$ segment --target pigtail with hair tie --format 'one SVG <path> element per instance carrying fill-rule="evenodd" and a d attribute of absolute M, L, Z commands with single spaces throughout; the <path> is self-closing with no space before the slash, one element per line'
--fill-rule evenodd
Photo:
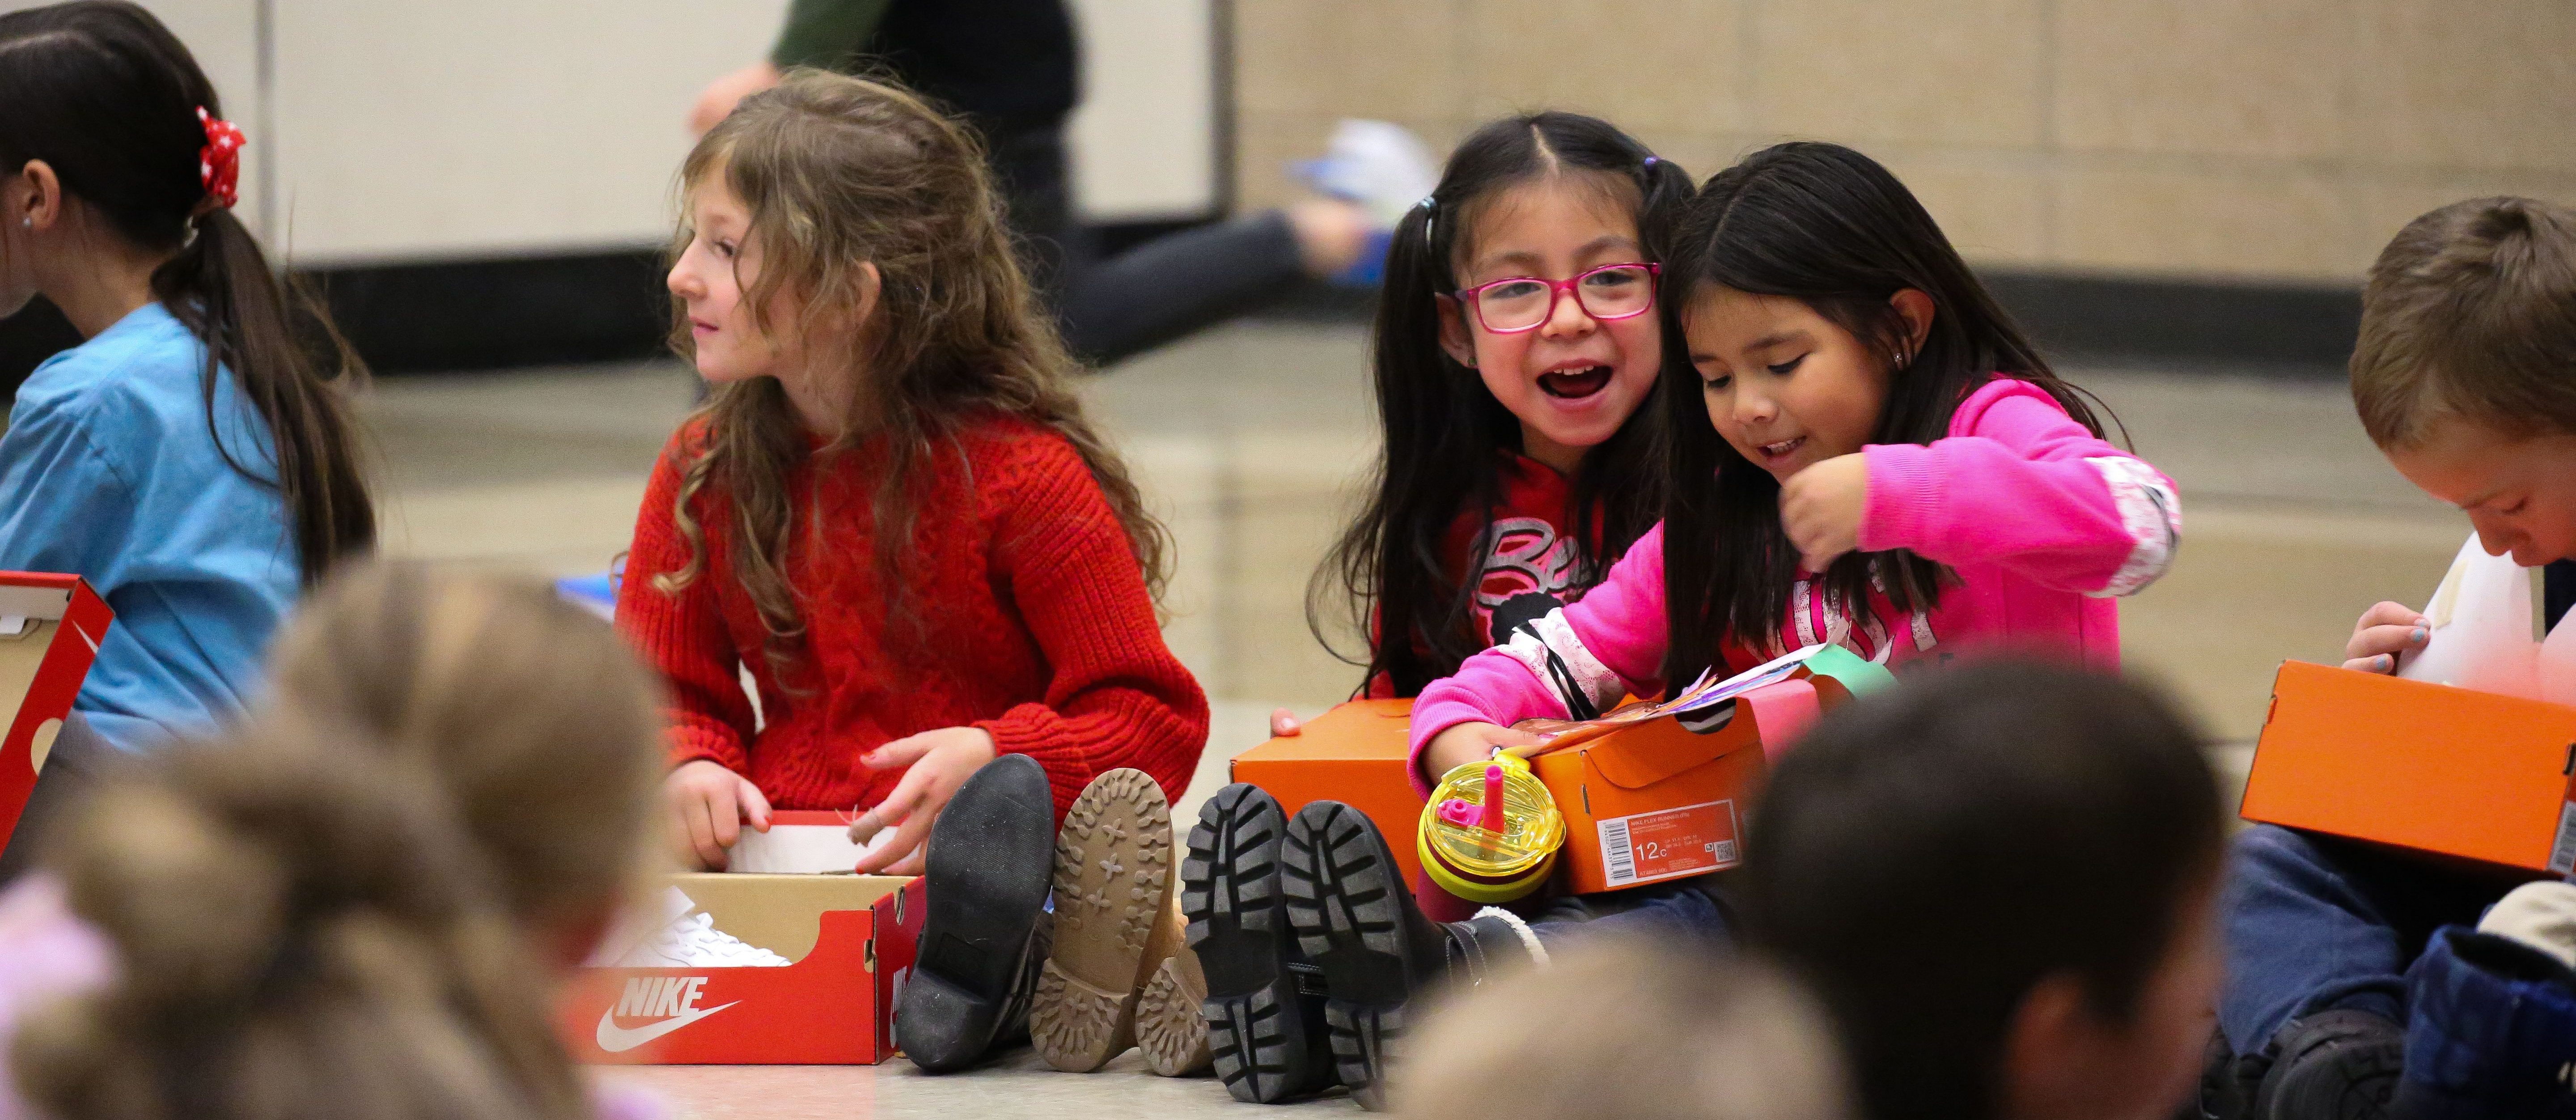
<path fill-rule="evenodd" d="M 200 152 L 200 178 L 206 197 L 192 217 L 202 214 L 215 207 L 230 208 L 236 204 L 238 197 L 239 152 L 246 142 L 246 135 L 233 123 L 213 116 L 206 106 L 199 106 L 194 110 L 207 140 Z"/>

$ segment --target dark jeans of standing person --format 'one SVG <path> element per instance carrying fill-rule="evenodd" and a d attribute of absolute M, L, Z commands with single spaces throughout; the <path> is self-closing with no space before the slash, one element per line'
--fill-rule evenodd
<path fill-rule="evenodd" d="M 1069 349 L 1085 361 L 1105 365 L 1213 325 L 1274 300 L 1305 276 L 1300 250 L 1286 216 L 1274 210 L 1166 235 L 1105 259 L 1098 254 L 1092 232 L 1081 225 L 1073 211 L 1064 133 L 1059 126 L 989 136 L 991 165 L 1003 190 L 1015 232 L 1025 239 L 1038 286 L 1058 312 Z"/>
<path fill-rule="evenodd" d="M 47 756 L 39 778 L 4 849 L 0 849 L 0 887 L 13 882 L 31 868 L 42 851 L 44 837 L 54 828 L 60 827 L 78 805 L 102 780 L 103 772 L 116 763 L 119 752 L 98 738 L 81 714 L 74 712 L 65 719 Z"/>
<path fill-rule="evenodd" d="M 2466 871 L 2358 843 L 2258 824 L 2236 838 L 2222 917 L 2228 977 L 2218 1008 L 2220 1029 L 2237 1055 L 2258 1053 L 2290 1020 L 2329 1010 L 2365 1011 L 2402 1027 L 2407 1021 L 2405 974 L 2441 925 L 2475 926 L 2486 908 L 2517 884 L 2535 876 Z"/>

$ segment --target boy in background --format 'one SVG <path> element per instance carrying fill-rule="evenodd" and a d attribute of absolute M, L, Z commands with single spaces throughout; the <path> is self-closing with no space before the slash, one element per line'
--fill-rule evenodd
<path fill-rule="evenodd" d="M 2576 934 L 2561 920 L 2563 883 L 2527 886 L 2496 906 L 2521 877 L 2460 870 L 2322 836 L 2258 824 L 2236 841 L 2223 913 L 2229 974 L 2202 1088 L 2202 1113 L 2214 1118 L 2525 1116 L 2576 1109 L 2560 1070 L 2576 1053 Z M 2488 553 L 2547 568 L 2545 597 L 2552 624 L 2576 595 L 2576 548 L 2576 211 L 2528 199 L 2499 197 L 2456 202 L 2419 217 L 2398 234 L 2371 267 L 2350 381 L 2362 425 L 2397 469 L 2422 490 L 2465 511 Z M 2423 646 L 2430 628 L 2412 608 L 2383 601 L 2363 614 L 2347 647 L 2347 669 L 2391 673 L 2400 654 Z"/>

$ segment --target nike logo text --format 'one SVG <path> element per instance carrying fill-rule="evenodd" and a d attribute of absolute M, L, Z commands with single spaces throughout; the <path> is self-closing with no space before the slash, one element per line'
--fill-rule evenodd
<path fill-rule="evenodd" d="M 620 1053 L 637 1048 L 730 1007 L 739 1001 L 707 1008 L 694 1007 L 707 976 L 629 977 L 619 1002 L 601 1015 L 594 1040 L 604 1052 Z M 664 1016 L 660 1021 L 632 1028 L 618 1026 L 614 1020 L 618 1017 Z"/>

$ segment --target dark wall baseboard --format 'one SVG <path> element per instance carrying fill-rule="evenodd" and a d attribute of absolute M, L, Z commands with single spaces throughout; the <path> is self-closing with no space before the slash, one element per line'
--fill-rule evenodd
<path fill-rule="evenodd" d="M 1979 275 L 2048 355 L 2063 359 L 2219 368 L 2240 372 L 2342 378 L 2357 335 L 2362 308 L 2358 288 L 2204 282 L 1992 270 Z"/>
<path fill-rule="evenodd" d="M 640 249 L 551 257 L 320 269 L 302 276 L 323 297 L 337 325 L 374 370 L 388 374 L 637 359 L 661 352 L 671 323 L 661 251 Z"/>
<path fill-rule="evenodd" d="M 299 274 L 325 299 L 341 329 L 376 371 L 389 375 L 637 359 L 663 352 L 669 311 L 659 250 L 636 249 L 570 255 L 325 268 Z M 2359 292 L 2343 287 L 2239 284 L 1989 270 L 1981 276 L 2052 357 L 2079 362 L 2143 364 L 2298 377 L 2340 377 L 2359 324 Z M 80 341 L 54 310 L 42 302 L 0 324 L 0 390 L 10 391 L 42 358 Z M 1312 284 L 1262 314 L 1295 321 L 1365 322 L 1375 306 L 1372 294 Z M 1101 250 L 1112 253 L 1188 223 L 1140 223 L 1095 231 Z"/>

